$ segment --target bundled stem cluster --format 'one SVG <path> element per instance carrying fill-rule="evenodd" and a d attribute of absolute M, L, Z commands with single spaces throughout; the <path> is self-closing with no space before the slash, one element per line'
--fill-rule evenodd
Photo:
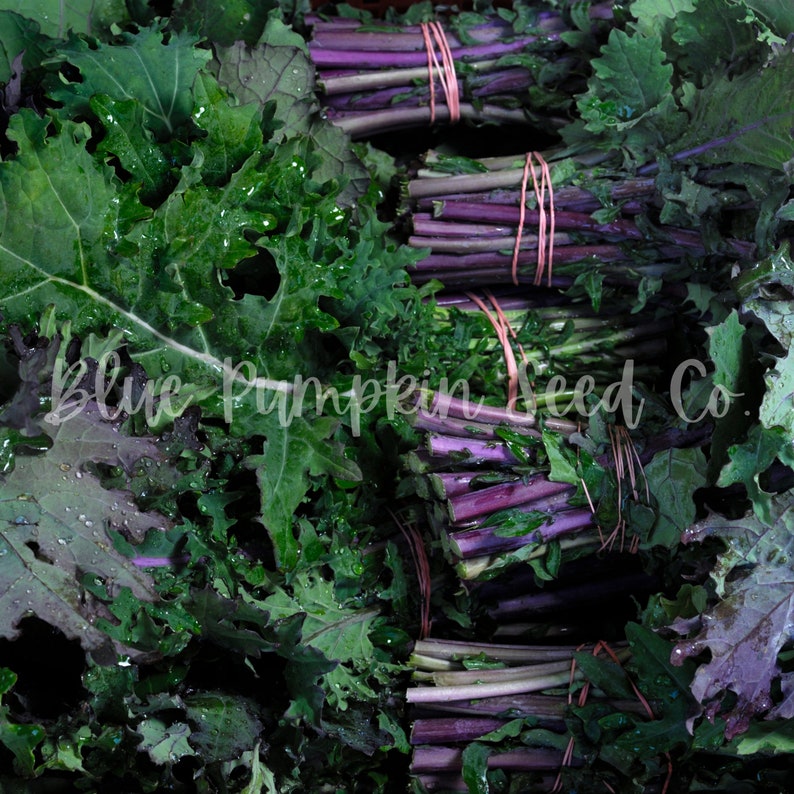
<path fill-rule="evenodd" d="M 571 735 L 572 711 L 576 706 L 605 714 L 619 713 L 640 721 L 648 719 L 647 702 L 629 697 L 612 697 L 588 681 L 581 668 L 582 657 L 604 655 L 619 668 L 631 655 L 626 642 L 620 641 L 611 646 L 601 642 L 537 645 L 431 639 L 417 642 L 410 660 L 414 679 L 406 694 L 413 716 L 410 740 L 413 747 L 411 771 L 426 791 L 468 792 L 472 778 L 487 772 L 524 791 L 560 791 L 564 769 L 579 769 L 594 762 L 586 747 Z"/>
<path fill-rule="evenodd" d="M 450 15 L 439 21 L 442 29 L 437 40 L 428 39 L 421 25 L 412 21 L 362 21 L 346 17 L 312 15 L 305 19 L 311 30 L 309 50 L 317 72 L 319 91 L 329 119 L 356 139 L 382 133 L 461 119 L 471 123 L 528 124 L 552 129 L 562 125 L 573 95 L 584 88 L 588 51 L 602 26 L 608 26 L 612 17 L 611 1 L 589 6 L 586 36 L 569 17 L 553 7 L 537 9 L 527 18 L 508 13 Z M 448 46 L 448 57 L 434 66 L 433 57 Z M 565 34 L 578 33 L 576 47 Z"/>
<path fill-rule="evenodd" d="M 692 273 L 691 261 L 708 259 L 712 271 L 726 267 L 730 261 L 751 259 L 756 247 L 749 239 L 723 238 L 717 246 L 696 228 L 684 228 L 660 221 L 661 202 L 655 178 L 601 167 L 602 155 L 565 157 L 563 152 L 546 152 L 553 188 L 543 196 L 532 189 L 541 177 L 539 165 L 527 175 L 521 156 L 476 159 L 462 165 L 469 173 L 450 173 L 456 165 L 432 150 L 425 157 L 425 164 L 407 184 L 411 246 L 428 251 L 412 272 L 412 279 L 420 285 L 436 278 L 449 288 L 462 288 L 480 284 L 539 284 L 565 289 L 581 279 L 596 276 L 610 284 L 635 287 L 642 280 L 679 281 Z M 538 278 L 544 244 L 553 254 L 546 265 L 548 278 Z M 547 217 L 553 219 L 553 231 L 544 234 L 540 231 Z"/>

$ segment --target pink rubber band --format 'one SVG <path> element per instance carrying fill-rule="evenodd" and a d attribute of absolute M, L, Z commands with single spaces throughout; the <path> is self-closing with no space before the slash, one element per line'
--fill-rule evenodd
<path fill-rule="evenodd" d="M 451 123 L 457 123 L 460 118 L 460 99 L 456 72 L 451 50 L 443 28 L 439 22 L 420 23 L 427 54 L 431 123 L 435 123 L 436 115 L 435 76 L 436 71 L 443 90 Z M 441 55 L 440 61 L 436 51 L 436 47 Z"/>

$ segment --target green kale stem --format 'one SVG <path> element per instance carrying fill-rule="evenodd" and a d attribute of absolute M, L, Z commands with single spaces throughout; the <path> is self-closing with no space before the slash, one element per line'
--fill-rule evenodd
<path fill-rule="evenodd" d="M 507 751 L 496 752 L 488 758 L 488 768 L 518 771 L 558 770 L 563 763 L 563 751 L 543 748 L 521 748 Z M 447 773 L 462 769 L 462 749 L 436 745 L 416 746 L 413 754 L 410 772 L 414 775 L 428 773 Z M 584 763 L 581 758 L 574 757 L 571 761 L 571 766 L 578 766 Z"/>
<path fill-rule="evenodd" d="M 429 414 L 437 414 L 466 420 L 475 419 L 480 422 L 517 426 L 521 428 L 538 428 L 538 419 L 535 413 L 514 410 L 487 405 L 481 401 L 475 402 L 440 392 L 432 392 L 424 395 L 417 395 L 417 399 L 422 400 Z M 579 431 L 579 424 L 568 420 L 551 417 L 544 418 L 543 425 L 550 430 L 567 436 Z"/>
<path fill-rule="evenodd" d="M 476 699 L 534 692 L 540 692 L 544 690 L 567 686 L 570 679 L 570 664 L 565 670 L 553 673 L 534 675 L 528 672 L 524 677 L 514 680 L 501 680 L 463 685 L 412 687 L 407 690 L 406 699 L 408 703 L 427 703 L 442 702 L 449 699 Z"/>
<path fill-rule="evenodd" d="M 570 671 L 570 660 L 554 661 L 523 666 L 514 666 L 495 669 L 479 669 L 429 672 L 415 671 L 412 680 L 425 684 L 431 684 L 442 687 L 463 686 L 474 684 L 483 683 L 487 681 L 492 683 L 522 680 L 529 675 L 541 677 Z"/>
<path fill-rule="evenodd" d="M 477 657 L 482 655 L 488 659 L 508 663 L 527 663 L 535 661 L 570 660 L 574 650 L 571 645 L 548 646 L 538 646 L 522 644 L 503 644 L 483 642 L 473 642 L 435 638 L 416 641 L 409 663 L 417 668 L 429 664 L 434 660 L 442 660 L 449 664 L 458 663 L 465 657 Z"/>
<path fill-rule="evenodd" d="M 473 582 L 477 580 L 488 579 L 508 568 L 514 567 L 516 563 L 511 557 L 509 551 L 499 554 L 483 555 L 460 560 L 455 563 L 455 570 L 459 578 L 465 582 Z M 572 536 L 563 536 L 556 541 L 561 552 L 594 552 L 603 547 L 603 539 L 595 529 L 589 529 Z M 544 558 L 548 553 L 550 544 L 540 544 L 532 549 L 530 553 L 522 553 L 520 561 L 524 564 L 530 561 Z"/>

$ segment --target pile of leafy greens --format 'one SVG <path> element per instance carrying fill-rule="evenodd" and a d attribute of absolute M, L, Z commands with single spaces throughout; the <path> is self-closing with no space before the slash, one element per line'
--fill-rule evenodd
<path fill-rule="evenodd" d="M 430 296 L 439 285 L 412 286 L 410 269 L 423 253 L 400 244 L 383 201 L 395 167 L 391 157 L 327 124 L 315 95 L 314 70 L 294 5 L 237 0 L 221 9 L 189 0 L 151 6 L 141 1 L 0 3 L 0 332 L 0 790 L 253 792 L 406 790 L 409 751 L 404 663 L 419 628 L 414 565 L 393 517 L 403 453 L 416 443 L 399 403 L 422 378 L 488 377 L 472 343 L 472 322 L 439 323 Z M 635 659 L 631 673 L 660 718 L 641 727 L 625 715 L 582 710 L 574 721 L 585 746 L 630 768 L 632 791 L 659 777 L 663 754 L 675 754 L 677 790 L 779 791 L 777 773 L 755 775 L 773 754 L 791 754 L 792 678 L 792 319 L 794 267 L 790 252 L 794 20 L 785 3 L 768 0 L 638 0 L 615 8 L 613 26 L 567 126 L 553 132 L 570 155 L 598 152 L 599 178 L 618 171 L 653 178 L 660 201 L 655 222 L 701 229 L 710 251 L 720 251 L 723 235 L 754 239 L 756 261 L 711 274 L 692 261 L 682 297 L 697 313 L 708 369 L 685 390 L 687 412 L 714 420 L 706 449 L 662 452 L 653 462 L 655 525 L 644 524 L 648 564 L 669 577 L 627 632 Z M 447 619 L 472 634 L 471 605 L 442 562 L 433 599 Z M 629 693 L 623 673 L 593 661 L 588 672 L 606 692 Z M 464 774 L 473 792 L 497 790 L 478 749 Z M 582 8 L 551 2 L 578 19 Z"/>
<path fill-rule="evenodd" d="M 382 415 L 364 402 L 367 381 L 386 381 L 381 362 L 412 357 L 395 343 L 395 327 L 424 312 L 419 294 L 406 289 L 406 267 L 416 255 L 398 248 L 377 216 L 380 188 L 341 132 L 321 121 L 312 91 L 312 71 L 302 39 L 274 13 L 256 13 L 244 29 L 206 15 L 199 6 L 180 5 L 171 18 L 153 17 L 145 7 L 77 3 L 59 17 L 59 5 L 43 3 L 37 14 L 0 11 L 4 91 L 0 289 L 5 343 L 2 356 L 0 585 L 3 686 L 0 732 L 3 780 L 42 779 L 78 789 L 242 791 L 314 791 L 360 775 L 362 791 L 386 786 L 382 762 L 393 748 L 405 750 L 392 649 L 402 646 L 412 619 L 403 566 L 390 518 L 382 510 L 400 443 L 399 432 L 374 434 Z"/>

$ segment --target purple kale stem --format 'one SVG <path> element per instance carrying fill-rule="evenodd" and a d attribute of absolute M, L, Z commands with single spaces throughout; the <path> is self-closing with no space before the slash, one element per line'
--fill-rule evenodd
<path fill-rule="evenodd" d="M 485 527 L 477 529 L 470 529 L 449 533 L 450 544 L 457 556 L 463 559 L 492 555 L 514 550 L 533 543 L 542 544 L 567 534 L 571 534 L 594 526 L 591 511 L 587 508 L 565 510 L 553 513 L 551 521 L 524 535 L 509 537 L 496 536 L 494 527 Z M 565 503 L 565 499 L 558 499 L 558 507 Z"/>
<path fill-rule="evenodd" d="M 309 44 L 311 49 L 338 50 L 392 53 L 425 53 L 425 39 L 419 27 L 388 30 L 390 31 L 342 30 L 325 29 L 317 27 L 314 31 Z M 479 34 L 471 36 L 478 42 L 475 46 L 511 43 L 505 39 L 506 28 L 493 28 L 480 27 Z M 456 50 L 460 51 L 465 46 L 453 32 L 446 28 L 445 35 L 454 56 Z M 533 42 L 538 37 L 532 37 Z M 363 60 L 359 63 L 368 63 Z M 523 41 L 530 40 L 525 37 Z M 468 33 L 473 34 L 473 29 Z"/>
<path fill-rule="evenodd" d="M 460 494 L 469 492 L 473 479 L 479 476 L 482 476 L 482 472 L 469 472 L 459 473 L 438 472 L 428 475 L 434 492 L 439 499 L 445 499 Z"/>
<path fill-rule="evenodd" d="M 489 251 L 469 254 L 430 254 L 420 261 L 411 269 L 411 273 L 424 270 L 439 272 L 447 270 L 464 272 L 472 268 L 490 265 L 492 269 L 497 270 L 505 267 L 510 271 L 512 260 L 512 254 L 493 252 Z M 618 245 L 593 243 L 589 245 L 569 245 L 554 247 L 554 264 L 569 263 L 594 258 L 600 261 L 624 261 L 630 258 L 630 252 Z M 528 251 L 519 252 L 518 266 L 535 266 L 537 262 L 536 253 Z M 676 248 L 675 253 L 680 253 Z"/>
<path fill-rule="evenodd" d="M 657 578 L 643 572 L 635 572 L 607 579 L 570 586 L 553 590 L 541 591 L 503 600 L 488 610 L 489 616 L 496 621 L 509 620 L 517 615 L 524 616 L 529 614 L 544 613 L 559 610 L 571 610 L 621 594 L 653 591 L 661 585 Z"/>
<path fill-rule="evenodd" d="M 313 42 L 309 42 L 310 57 L 316 68 L 360 68 L 364 65 L 369 69 L 384 68 L 419 67 L 427 65 L 428 55 L 423 43 L 420 48 L 410 52 L 398 52 L 381 49 L 374 50 L 358 49 L 333 50 L 318 46 Z M 458 61 L 464 58 L 497 58 L 507 54 L 523 52 L 539 43 L 546 49 L 559 41 L 559 35 L 553 33 L 542 36 L 528 36 L 510 41 L 452 48 L 453 60 Z"/>
<path fill-rule="evenodd" d="M 426 66 L 417 68 L 370 71 L 362 68 L 325 70 L 318 73 L 317 78 L 324 95 L 348 94 L 393 87 L 416 87 L 417 81 L 427 81 L 428 73 Z M 506 75 L 509 79 L 507 84 L 518 86 L 529 84 L 530 77 L 525 70 L 514 68 L 499 69 L 492 75 L 489 71 L 497 68 L 498 60 L 473 62 L 466 77 L 466 85 L 477 85 L 482 81 L 489 85 L 495 80 L 498 86 Z"/>
<path fill-rule="evenodd" d="M 324 75 L 320 75 L 320 86 L 324 93 L 323 104 L 338 111 L 377 110 L 387 108 L 397 102 L 402 106 L 413 106 L 429 103 L 429 88 L 426 84 L 417 87 L 409 78 L 398 82 L 399 72 L 384 73 L 385 80 L 376 80 L 382 73 L 376 72 L 357 76 L 357 80 L 349 77 L 326 79 Z M 489 98 L 494 102 L 502 95 L 507 99 L 512 99 L 533 84 L 531 76 L 522 70 L 513 70 L 469 76 L 466 81 L 458 80 L 460 96 Z M 350 86 L 344 91 L 340 89 L 340 83 Z M 401 70 L 412 73 L 420 70 Z"/>
<path fill-rule="evenodd" d="M 472 741 L 503 726 L 507 720 L 488 717 L 465 718 L 461 717 L 443 717 L 445 718 L 419 719 L 415 720 L 412 727 L 410 740 L 412 744 L 444 744 L 450 742 Z"/>
<path fill-rule="evenodd" d="M 600 226 L 591 222 L 578 227 L 575 220 L 564 216 L 569 214 L 557 213 L 557 218 L 563 216 L 560 228 L 620 237 L 626 240 L 642 241 L 654 246 L 663 245 L 672 250 L 671 245 L 680 246 L 682 255 L 687 251 L 701 255 L 707 253 L 700 233 L 690 230 L 659 226 L 657 238 L 649 237 L 639 230 L 631 221 L 615 222 Z M 453 236 L 447 235 L 430 237 L 411 235 L 407 243 L 416 248 L 429 248 L 435 252 L 465 255 L 472 253 L 495 253 L 511 249 L 515 239 L 514 235 L 499 237 L 480 235 L 475 232 L 476 236 Z M 585 247 L 573 245 L 576 238 L 564 233 L 558 233 L 554 235 L 555 254 L 568 252 Z M 746 257 L 753 255 L 755 247 L 751 242 L 728 238 L 723 242 L 733 253 Z M 538 236 L 530 232 L 523 235 L 520 250 L 533 250 L 537 248 Z M 533 229 L 538 220 L 537 213 L 532 212 L 526 221 L 525 230 Z M 591 245 L 606 245 L 600 242 Z"/>
<path fill-rule="evenodd" d="M 329 120 L 349 134 L 354 139 L 381 132 L 404 129 L 431 123 L 429 106 L 415 108 L 396 108 L 359 114 L 335 114 L 329 110 L 327 114 Z M 484 121 L 500 122 L 508 124 L 528 124 L 527 117 L 523 110 L 514 110 L 501 107 L 497 105 L 485 104 L 477 108 L 468 103 L 461 103 L 460 108 L 461 118 L 475 122 Z M 445 104 L 436 106 L 436 123 L 449 122 L 449 110 Z"/>
<path fill-rule="evenodd" d="M 447 457 L 453 455 L 460 455 L 468 461 L 472 460 L 505 464 L 513 464 L 520 462 L 505 443 L 492 441 L 458 437 L 431 433 L 426 440 L 427 447 L 432 457 Z"/>
<path fill-rule="evenodd" d="M 415 272 L 412 276 L 412 282 L 418 286 L 433 281 L 439 281 L 447 288 L 468 288 L 479 287 L 486 283 L 490 285 L 510 285 L 514 283 L 510 266 L 496 268 L 488 267 L 457 271 L 435 271 L 431 269 Z M 562 289 L 570 287 L 574 280 L 573 276 L 559 276 L 555 275 L 552 279 L 551 286 L 556 289 Z M 520 285 L 532 285 L 534 281 L 534 271 L 529 272 L 525 269 L 519 271 L 518 278 Z M 626 280 L 625 285 L 629 286 L 637 281 Z M 614 279 L 609 279 L 609 283 L 619 283 Z M 549 286 L 545 280 L 543 287 Z"/>
<path fill-rule="evenodd" d="M 558 696 L 533 693 L 524 693 L 515 695 L 488 698 L 477 700 L 460 700 L 454 699 L 436 703 L 422 704 L 421 709 L 423 714 L 447 713 L 465 715 L 486 715 L 493 716 L 506 715 L 510 718 L 530 716 L 545 720 L 549 724 L 560 724 L 567 708 L 567 698 Z"/>
<path fill-rule="evenodd" d="M 138 567 L 166 567 L 183 564 L 189 561 L 190 555 L 183 555 L 178 557 L 155 557 L 137 556 L 132 558 L 132 563 Z"/>
<path fill-rule="evenodd" d="M 454 199 L 464 205 L 473 201 L 472 195 L 481 195 L 490 199 L 489 203 L 493 203 L 496 197 L 501 196 L 501 201 L 495 201 L 513 207 L 518 203 L 520 195 L 518 190 L 496 194 L 489 192 L 502 188 L 510 188 L 521 185 L 522 169 L 516 166 L 512 169 L 504 169 L 476 174 L 413 179 L 409 182 L 408 193 L 413 198 Z M 656 188 L 653 178 L 637 179 L 632 178 L 616 182 L 611 191 L 611 198 L 616 201 L 645 196 L 651 197 L 655 194 Z M 569 202 L 592 202 L 592 206 L 601 206 L 593 194 L 583 188 L 571 186 L 563 186 L 555 190 L 555 207 L 567 208 Z M 475 207 L 473 217 L 483 217 Z M 493 174 L 502 174 L 502 179 L 495 178 Z"/>
<path fill-rule="evenodd" d="M 535 294 L 522 289 L 518 294 L 514 292 L 495 293 L 504 312 L 517 311 L 524 312 L 531 311 L 536 312 L 543 317 L 544 321 L 552 322 L 589 316 L 593 316 L 591 312 L 586 305 L 560 306 L 560 297 L 551 296 L 548 292 L 542 291 Z M 450 307 L 460 308 L 466 310 L 480 309 L 465 293 L 445 292 L 434 296 L 435 305 L 442 309 Z M 599 317 L 599 323 L 604 321 Z"/>
<path fill-rule="evenodd" d="M 451 521 L 455 524 L 462 524 L 497 511 L 511 508 L 521 505 L 530 505 L 541 500 L 564 493 L 572 494 L 576 489 L 571 484 L 549 480 L 547 474 L 536 474 L 528 480 L 500 484 L 456 495 L 449 499 L 448 510 Z"/>
<path fill-rule="evenodd" d="M 514 233 L 514 229 L 493 225 L 493 221 L 497 220 L 518 225 L 520 210 L 518 206 L 511 207 L 503 206 L 497 212 L 485 214 L 480 210 L 479 218 L 487 223 L 458 224 L 437 220 L 426 220 L 426 216 L 414 216 L 413 223 L 415 234 L 448 238 L 465 238 L 474 234 L 487 238 L 495 238 L 500 228 L 503 234 Z M 607 223 L 598 223 L 589 214 L 559 210 L 555 214 L 555 225 L 558 230 L 574 230 L 609 235 L 616 235 L 624 239 L 639 240 L 649 239 L 645 233 L 638 228 L 634 221 L 627 219 L 617 219 Z M 695 231 L 663 226 L 658 231 L 676 244 L 702 249 L 703 245 L 701 235 Z M 540 213 L 536 210 L 527 210 L 524 219 L 525 229 L 534 227 L 540 222 Z M 503 241 L 493 239 L 494 246 Z M 483 231 L 478 230 L 478 226 L 483 226 Z M 423 247 L 420 243 L 415 247 Z"/>
<path fill-rule="evenodd" d="M 345 49 L 375 51 L 404 52 L 425 51 L 425 40 L 419 26 L 391 26 L 389 30 L 362 30 L 359 22 L 358 29 L 351 30 L 352 26 L 346 24 L 339 26 L 327 23 L 314 26 L 310 45 L 334 50 Z M 495 20 L 490 24 L 467 27 L 467 34 L 480 44 L 494 43 L 512 36 L 512 30 L 499 20 Z M 463 44 L 454 32 L 447 28 L 444 33 L 451 48 L 461 48 Z M 552 26 L 546 25 L 547 29 L 561 29 L 561 24 Z M 557 14 L 556 21 L 561 22 Z"/>
<path fill-rule="evenodd" d="M 487 423 L 440 416 L 420 408 L 413 419 L 413 426 L 417 429 L 435 432 L 446 435 L 486 440 L 495 439 L 499 440 L 496 434 L 496 425 Z M 521 428 L 517 431 L 529 438 L 540 438 L 540 432 L 529 428 Z"/>
<path fill-rule="evenodd" d="M 520 193 L 516 190 L 497 189 L 491 192 L 462 192 L 423 196 L 414 202 L 417 210 L 432 211 L 436 218 L 486 219 L 499 222 L 502 209 L 515 210 L 520 201 Z M 584 190 L 561 188 L 555 192 L 555 207 L 561 210 L 581 212 L 587 214 L 602 207 L 596 198 Z M 641 195 L 634 199 L 627 199 L 621 203 L 621 211 L 625 216 L 641 214 L 648 211 L 648 202 L 640 201 Z M 457 206 L 472 207 L 467 215 L 457 212 Z"/>
<path fill-rule="evenodd" d="M 543 748 L 522 748 L 494 754 L 488 758 L 488 767 L 516 771 L 551 770 L 559 769 L 563 759 L 562 751 Z M 462 768 L 462 749 L 450 747 L 430 745 L 415 747 L 411 765 L 411 774 L 424 773 L 455 772 Z M 574 759 L 573 764 L 578 766 L 582 762 Z"/>
<path fill-rule="evenodd" d="M 683 448 L 700 447 L 710 443 L 713 426 L 708 422 L 699 422 L 688 426 L 686 430 L 672 428 L 648 439 L 640 451 L 639 456 L 643 465 L 647 464 L 658 452 L 672 448 Z"/>
<path fill-rule="evenodd" d="M 794 110 L 788 110 L 759 120 L 743 126 L 729 134 L 706 142 L 690 149 L 673 154 L 670 159 L 676 162 L 704 154 L 712 150 L 731 143 L 743 135 L 760 128 L 767 124 L 794 115 Z M 638 168 L 638 174 L 644 176 L 657 173 L 659 169 L 659 163 L 655 161 Z"/>
<path fill-rule="evenodd" d="M 395 25 L 383 22 L 375 23 L 378 30 L 367 30 L 367 24 L 356 20 L 336 17 L 324 20 L 312 15 L 305 18 L 307 25 L 312 28 L 312 40 L 325 47 L 335 49 L 356 48 L 359 41 L 366 42 L 361 48 L 380 50 L 410 50 L 423 49 L 425 44 L 420 25 Z M 466 26 L 466 35 L 480 43 L 490 43 L 514 36 L 512 26 L 499 18 L 492 18 L 481 24 Z M 554 11 L 544 11 L 537 14 L 536 28 L 547 32 L 562 32 L 567 28 L 559 13 Z M 612 15 L 610 4 L 590 8 L 591 18 L 610 19 Z M 454 30 L 447 29 L 446 36 L 450 46 L 462 46 Z"/>

